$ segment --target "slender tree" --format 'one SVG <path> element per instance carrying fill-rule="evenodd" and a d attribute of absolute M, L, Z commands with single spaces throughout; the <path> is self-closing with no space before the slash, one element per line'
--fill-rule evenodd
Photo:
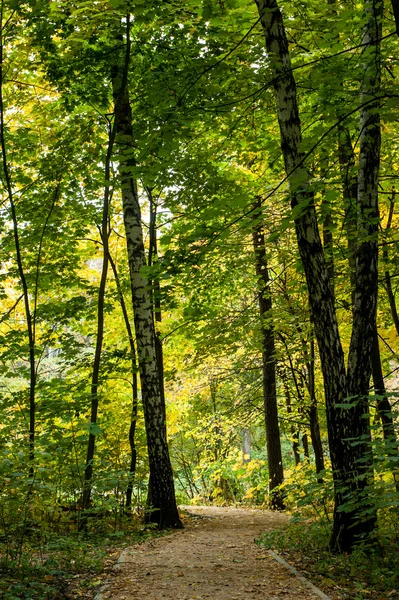
<path fill-rule="evenodd" d="M 153 310 L 153 314 L 155 333 L 156 352 L 158 365 L 160 386 L 162 401 L 165 402 L 164 377 L 164 369 L 163 350 L 161 337 L 159 329 L 159 325 L 162 321 L 161 300 L 161 292 L 159 276 L 157 275 L 148 281 L 152 289 Z M 149 210 L 150 214 L 149 227 L 149 239 L 148 266 L 152 268 L 158 259 L 157 204 L 153 194 L 153 190 L 147 187 L 146 191 L 149 202 Z"/>
<path fill-rule="evenodd" d="M 90 428 L 87 448 L 86 461 L 84 475 L 84 486 L 82 504 L 83 510 L 89 509 L 90 504 L 92 487 L 93 465 L 95 449 L 96 431 L 99 403 L 99 399 L 98 392 L 102 350 L 104 338 L 104 315 L 105 295 L 109 261 L 109 253 L 108 249 L 109 235 L 109 224 L 110 178 L 110 168 L 115 136 L 115 131 L 114 127 L 109 130 L 109 138 L 105 161 L 105 179 L 106 183 L 104 189 L 102 220 L 100 236 L 102 240 L 102 265 L 97 304 L 97 325 L 95 350 L 93 362 L 91 382 L 91 399 Z M 81 528 L 86 526 L 86 520 L 84 517 L 80 523 Z"/>
<path fill-rule="evenodd" d="M 308 375 L 307 380 L 307 385 L 310 398 L 309 417 L 311 439 L 315 457 L 316 473 L 320 473 L 325 468 L 322 442 L 320 432 L 315 384 L 315 343 L 312 335 L 310 343 L 310 355 L 309 360 L 306 366 Z M 319 479 L 319 483 L 323 483 L 323 479 Z"/>
<path fill-rule="evenodd" d="M 20 239 L 20 230 L 14 196 L 10 165 L 8 159 L 6 139 L 6 125 L 4 95 L 5 71 L 5 24 L 9 24 L 13 14 L 5 16 L 5 4 L 3 0 L 0 5 L 0 140 L 2 159 L 2 169 L 10 208 L 14 239 L 16 260 L 24 304 L 29 352 L 28 356 L 29 366 L 29 474 L 32 479 L 34 474 L 36 419 L 36 381 L 35 332 L 35 323 L 32 311 L 27 278 L 23 262 Z M 36 285 L 35 299 L 38 291 Z"/>
<path fill-rule="evenodd" d="M 138 359 L 147 441 L 150 472 L 147 521 L 155 523 L 161 528 L 173 527 L 177 528 L 182 527 L 176 504 L 172 469 L 167 445 L 165 404 L 162 397 L 160 377 L 157 358 L 156 337 L 153 316 L 151 292 L 148 279 L 144 271 L 147 263 L 145 254 L 138 187 L 134 174 L 136 163 L 134 156 L 135 148 L 129 92 L 127 84 L 130 49 L 129 26 L 127 32 L 127 48 L 125 66 L 115 63 L 112 69 L 112 81 L 114 100 L 117 158 L 119 162 L 119 174 L 121 187 L 124 219 L 135 326 Z"/>
<path fill-rule="evenodd" d="M 393 188 L 389 201 L 389 209 L 387 223 L 384 232 L 384 238 L 382 242 L 382 255 L 384 267 L 384 285 L 387 295 L 392 318 L 397 335 L 399 335 L 399 318 L 395 296 L 392 284 L 392 277 L 389 268 L 389 255 L 388 244 L 386 239 L 386 235 L 389 234 L 391 228 L 395 205 L 396 192 Z"/>
<path fill-rule="evenodd" d="M 264 408 L 269 477 L 270 500 L 271 508 L 280 510 L 284 508 L 284 500 L 279 487 L 283 482 L 283 468 L 280 437 L 276 388 L 276 366 L 274 329 L 271 321 L 272 301 L 268 266 L 267 261 L 260 200 L 254 206 L 253 216 L 254 220 L 252 235 L 255 259 L 255 268 L 258 281 L 258 293 L 259 311 L 261 323 L 262 343 L 262 369 Z"/>
<path fill-rule="evenodd" d="M 115 280 L 117 288 L 119 300 L 124 320 L 129 343 L 131 364 L 132 384 L 132 402 L 131 421 L 129 429 L 129 442 L 131 454 L 128 482 L 126 493 L 126 508 L 129 509 L 132 504 L 133 487 L 136 471 L 137 459 L 136 436 L 136 431 L 138 411 L 138 375 L 137 356 L 134 336 L 119 276 L 115 262 L 109 253 L 109 261 Z"/>

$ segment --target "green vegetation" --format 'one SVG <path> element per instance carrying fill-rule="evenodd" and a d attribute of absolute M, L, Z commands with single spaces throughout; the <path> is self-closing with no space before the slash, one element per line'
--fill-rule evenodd
<path fill-rule="evenodd" d="M 350 555 L 332 554 L 328 547 L 331 533 L 329 524 L 322 520 L 316 522 L 310 521 L 294 522 L 281 531 L 264 534 L 257 542 L 262 546 L 275 550 L 309 579 L 328 594 L 339 593 L 342 598 L 356 600 L 395 598 L 399 583 L 399 569 L 398 558 L 396 550 L 398 543 L 398 530 L 397 517 L 392 520 L 392 515 L 388 522 L 380 524 L 379 533 L 380 550 L 373 552 L 359 545 Z"/>
<path fill-rule="evenodd" d="M 91 598 L 112 571 L 120 553 L 126 546 L 139 543 L 158 534 L 152 530 L 148 530 L 126 521 L 117 523 L 109 518 L 100 520 L 100 526 L 88 536 L 83 537 L 74 533 L 75 525 L 69 516 L 63 518 L 63 526 L 68 526 L 63 533 L 56 532 L 42 520 L 34 525 L 25 522 L 23 530 L 13 531 L 17 537 L 12 544 L 6 543 L 6 554 L 2 557 L 1 566 L 2 577 L 0 584 L 0 593 L 3 600 L 75 598 Z M 61 518 L 58 524 L 60 530 Z"/>
<path fill-rule="evenodd" d="M 73 574 L 93 572 L 94 582 L 114 548 L 143 537 L 143 519 L 150 532 L 181 527 L 176 503 L 239 503 L 292 511 L 305 520 L 261 542 L 279 548 L 295 547 L 319 572 L 357 573 L 358 599 L 377 589 L 386 594 L 397 585 L 399 462 L 398 421 L 399 318 L 396 304 L 398 267 L 398 38 L 392 6 L 379 0 L 286 2 L 280 9 L 274 0 L 173 0 L 161 3 L 141 0 L 0 0 L 0 565 L 4 573 L 3 598 L 57 598 L 71 592 Z M 375 566 L 366 577 L 366 555 Z"/>

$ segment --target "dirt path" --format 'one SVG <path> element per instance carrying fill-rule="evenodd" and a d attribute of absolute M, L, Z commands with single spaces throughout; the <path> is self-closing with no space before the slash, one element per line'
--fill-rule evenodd
<path fill-rule="evenodd" d="M 198 517 L 189 519 L 185 529 L 168 536 L 151 540 L 126 550 L 121 555 L 116 572 L 98 598 L 117 600 L 247 600 L 321 600 L 298 577 L 290 572 L 265 551 L 260 549 L 254 544 L 254 540 L 261 532 L 275 529 L 286 521 L 287 517 L 281 514 L 250 509 L 213 507 L 187 507 L 190 514 Z"/>

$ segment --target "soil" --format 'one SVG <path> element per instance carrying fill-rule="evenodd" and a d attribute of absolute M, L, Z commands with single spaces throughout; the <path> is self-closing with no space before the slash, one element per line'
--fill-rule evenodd
<path fill-rule="evenodd" d="M 149 540 L 142 544 L 123 550 L 113 575 L 96 599 L 129 600 L 305 600 L 321 600 L 318 596 L 284 566 L 280 564 L 268 553 L 257 546 L 254 542 L 261 532 L 273 530 L 287 522 L 287 516 L 279 513 L 250 509 L 226 507 L 186 507 L 188 516 L 184 519 L 185 529 L 166 536 Z"/>

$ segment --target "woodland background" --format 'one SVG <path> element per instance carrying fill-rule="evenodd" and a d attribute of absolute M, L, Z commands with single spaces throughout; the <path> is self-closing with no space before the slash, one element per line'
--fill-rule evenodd
<path fill-rule="evenodd" d="M 177 503 L 236 503 L 292 509 L 299 523 L 263 543 L 295 547 L 309 555 L 314 569 L 360 574 L 356 598 L 367 598 L 370 588 L 386 594 L 399 583 L 398 450 L 396 439 L 399 327 L 396 298 L 399 269 L 396 181 L 398 177 L 398 37 L 391 5 L 380 2 L 284 2 L 281 7 L 291 67 L 265 47 L 269 32 L 261 16 L 277 9 L 274 2 L 233 0 L 141 1 L 1 1 L 0 76 L 0 137 L 2 154 L 0 212 L 0 564 L 6 575 L 2 598 L 56 598 L 65 580 L 86 569 L 95 573 L 114 542 L 146 534 L 139 522 L 146 508 L 150 469 L 147 446 L 164 435 L 149 424 L 141 374 L 151 362 L 139 355 L 146 328 L 138 329 L 139 309 L 133 274 L 135 230 L 142 229 L 144 253 L 136 274 L 151 319 L 157 367 L 158 400 L 166 403 L 168 441 Z M 362 358 L 368 388 L 345 394 L 346 408 L 336 401 L 343 435 L 358 461 L 341 491 L 334 480 L 330 461 L 323 371 L 319 351 L 323 322 L 317 331 L 306 263 L 298 251 L 296 228 L 310 206 L 318 221 L 343 353 L 349 354 L 359 280 L 355 254 L 367 244 L 378 306 L 362 309 L 369 338 Z M 281 144 L 281 114 L 275 108 L 281 82 L 293 76 L 303 137 L 295 161 L 296 174 L 287 170 L 287 139 Z M 378 149 L 381 135 L 381 152 L 366 164 L 380 207 L 363 210 L 357 190 L 363 147 Z M 368 534 L 355 540 L 334 535 L 337 506 Z M 126 209 L 129 188 L 141 207 L 133 227 Z M 147 520 L 164 527 L 157 502 L 150 499 Z M 371 528 L 375 553 L 372 574 L 365 575 Z M 344 432 L 362 398 L 355 437 Z M 327 550 L 347 550 L 353 555 L 343 559 Z M 292 202 L 309 188 L 313 198 Z M 360 125 L 366 106 L 371 124 Z M 126 236 L 133 244 L 127 253 Z"/>

